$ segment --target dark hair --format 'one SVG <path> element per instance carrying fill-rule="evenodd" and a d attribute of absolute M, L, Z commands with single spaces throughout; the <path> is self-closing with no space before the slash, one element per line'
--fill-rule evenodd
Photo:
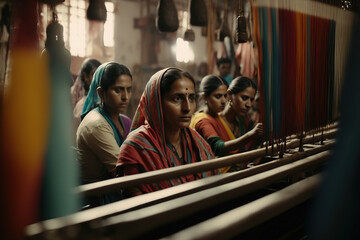
<path fill-rule="evenodd" d="M 199 89 L 199 92 L 205 95 L 206 96 L 208 96 L 220 86 L 222 85 L 226 85 L 227 89 L 229 87 L 228 83 L 218 76 L 214 75 L 208 75 L 203 78 L 202 78 Z"/>
<path fill-rule="evenodd" d="M 113 62 L 107 64 L 104 70 L 100 83 L 101 88 L 105 91 L 107 91 L 109 87 L 113 85 L 118 77 L 121 75 L 128 75 L 132 80 L 132 76 L 130 70 L 125 66 L 121 64 Z"/>
<path fill-rule="evenodd" d="M 231 94 L 236 94 L 243 91 L 247 88 L 249 87 L 253 87 L 255 89 L 255 93 L 257 91 L 257 87 L 256 83 L 252 80 L 248 78 L 243 76 L 240 76 L 232 80 L 228 89 L 229 90 L 231 91 Z"/>
<path fill-rule="evenodd" d="M 216 63 L 218 67 L 222 64 L 227 63 L 231 65 L 231 59 L 227 57 L 223 58 L 221 58 L 217 59 L 217 62 Z"/>
<path fill-rule="evenodd" d="M 204 77 L 205 76 L 208 74 L 208 64 L 205 62 L 201 62 L 199 66 L 198 67 L 197 72 L 198 76 Z M 202 72 L 203 70 L 204 67 L 205 72 Z"/>
<path fill-rule="evenodd" d="M 86 59 L 82 64 L 80 70 L 78 74 L 78 76 L 83 83 L 84 87 L 86 92 L 88 92 L 89 88 L 90 87 L 86 85 L 85 80 L 83 74 L 83 73 L 87 73 L 85 74 L 90 75 L 90 73 L 93 69 L 97 69 L 101 64 L 98 60 L 94 59 Z"/>
<path fill-rule="evenodd" d="M 189 79 L 194 83 L 194 87 L 196 86 L 195 83 L 195 81 L 191 75 L 187 72 L 183 72 L 182 70 L 174 68 L 167 70 L 164 74 L 161 80 L 160 87 L 160 93 L 162 98 L 169 90 L 170 90 L 173 83 L 174 82 L 182 77 L 185 77 Z"/>

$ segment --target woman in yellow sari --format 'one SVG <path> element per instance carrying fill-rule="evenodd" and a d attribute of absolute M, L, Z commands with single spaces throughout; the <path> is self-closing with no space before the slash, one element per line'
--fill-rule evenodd
<path fill-rule="evenodd" d="M 199 90 L 205 102 L 204 108 L 195 114 L 192 119 L 190 126 L 198 132 L 207 140 L 216 156 L 223 156 L 249 150 L 255 146 L 263 132 L 263 128 L 261 122 L 255 125 L 247 118 L 247 114 L 255 97 L 257 86 L 251 79 L 244 77 L 237 77 L 231 83 L 228 89 L 222 79 L 213 75 L 208 75 L 202 79 Z M 238 170 L 245 166 L 234 166 L 221 169 L 224 172 Z M 227 99 L 229 99 L 228 104 L 224 105 Z"/>

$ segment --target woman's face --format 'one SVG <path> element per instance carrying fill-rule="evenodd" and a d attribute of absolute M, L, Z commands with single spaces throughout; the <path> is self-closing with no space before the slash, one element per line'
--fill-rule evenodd
<path fill-rule="evenodd" d="M 255 90 L 253 87 L 249 87 L 244 90 L 243 91 L 236 94 L 232 94 L 231 97 L 231 106 L 234 111 L 238 114 L 245 117 L 248 111 L 251 107 L 253 101 L 255 97 Z"/>
<path fill-rule="evenodd" d="M 132 92 L 132 82 L 130 76 L 123 74 L 118 77 L 113 85 L 110 86 L 106 92 L 105 91 L 102 98 L 104 105 L 105 106 L 106 106 L 107 111 L 111 114 L 116 114 L 123 113 L 126 111 Z"/>
<path fill-rule="evenodd" d="M 189 78 L 183 77 L 173 82 L 169 91 L 163 95 L 162 102 L 164 123 L 165 125 L 165 131 L 169 130 L 176 131 L 183 128 L 187 128 L 189 126 L 191 119 L 196 107 L 196 103 L 195 88 L 194 84 Z"/>
<path fill-rule="evenodd" d="M 227 98 L 227 89 L 226 85 L 222 84 L 214 91 L 208 96 L 205 96 L 205 101 L 207 102 L 208 110 L 212 113 L 216 114 L 224 110 L 226 104 Z"/>
<path fill-rule="evenodd" d="M 88 75 L 86 72 L 84 72 L 82 73 L 85 81 L 85 84 L 89 87 L 92 81 L 93 76 L 96 70 L 96 68 L 93 68 Z"/>

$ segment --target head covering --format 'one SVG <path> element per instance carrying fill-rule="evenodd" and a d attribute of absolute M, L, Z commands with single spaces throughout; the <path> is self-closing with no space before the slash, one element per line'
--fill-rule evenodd
<path fill-rule="evenodd" d="M 109 62 L 108 63 L 104 63 L 99 66 L 94 73 L 92 81 L 90 85 L 88 94 L 86 98 L 81 116 L 82 120 L 88 112 L 89 112 L 97 106 L 100 102 L 100 98 L 97 92 L 97 89 L 100 85 L 101 80 L 104 71 Z"/>
<path fill-rule="evenodd" d="M 99 106 L 100 98 L 97 92 L 97 89 L 100 85 L 104 70 L 105 70 L 108 64 L 115 63 L 113 62 L 106 62 L 108 63 L 101 64 L 96 70 L 93 76 L 93 79 L 90 85 L 89 91 L 84 104 L 83 110 L 81 116 L 82 120 L 85 116 L 85 115 L 95 108 L 106 120 L 110 125 L 114 133 L 115 139 L 120 147 L 129 131 L 129 125 L 130 119 L 124 115 L 119 115 L 119 119 L 124 129 L 124 137 L 120 132 L 105 109 Z"/>
<path fill-rule="evenodd" d="M 145 172 L 176 166 L 182 164 L 171 150 L 166 145 L 164 125 L 163 112 L 161 101 L 160 86 L 161 81 L 165 73 L 172 68 L 168 68 L 159 71 L 152 76 L 148 82 L 145 88 L 134 116 L 132 126 L 132 132 L 130 133 L 120 149 L 120 157 L 118 163 L 118 169 L 125 165 L 137 165 L 139 170 Z M 205 140 L 195 131 L 189 128 L 182 130 L 183 142 L 188 144 L 187 153 L 184 152 L 184 155 L 189 154 L 188 163 L 201 161 L 214 158 L 211 148 Z M 141 186 L 141 192 L 150 192 L 165 188 L 212 174 L 210 171 L 206 173 L 201 173 L 161 182 L 154 184 L 146 184 Z"/>

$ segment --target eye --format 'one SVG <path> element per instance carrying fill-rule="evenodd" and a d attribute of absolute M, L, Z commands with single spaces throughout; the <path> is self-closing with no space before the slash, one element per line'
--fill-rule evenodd
<path fill-rule="evenodd" d="M 130 93 L 132 92 L 132 88 L 130 86 L 128 89 L 127 87 L 127 92 Z"/>
<path fill-rule="evenodd" d="M 189 97 L 189 101 L 191 102 L 195 102 L 196 98 L 195 94 L 191 94 Z"/>
<path fill-rule="evenodd" d="M 247 96 L 241 96 L 242 100 L 245 101 L 249 99 L 249 97 Z"/>
<path fill-rule="evenodd" d="M 220 94 L 216 94 L 215 97 L 217 99 L 219 99 L 223 96 Z"/>
<path fill-rule="evenodd" d="M 181 97 L 178 95 L 176 95 L 173 97 L 173 101 L 177 102 L 181 101 Z"/>
<path fill-rule="evenodd" d="M 224 98 L 227 98 L 228 96 L 228 94 L 224 94 Z"/>

